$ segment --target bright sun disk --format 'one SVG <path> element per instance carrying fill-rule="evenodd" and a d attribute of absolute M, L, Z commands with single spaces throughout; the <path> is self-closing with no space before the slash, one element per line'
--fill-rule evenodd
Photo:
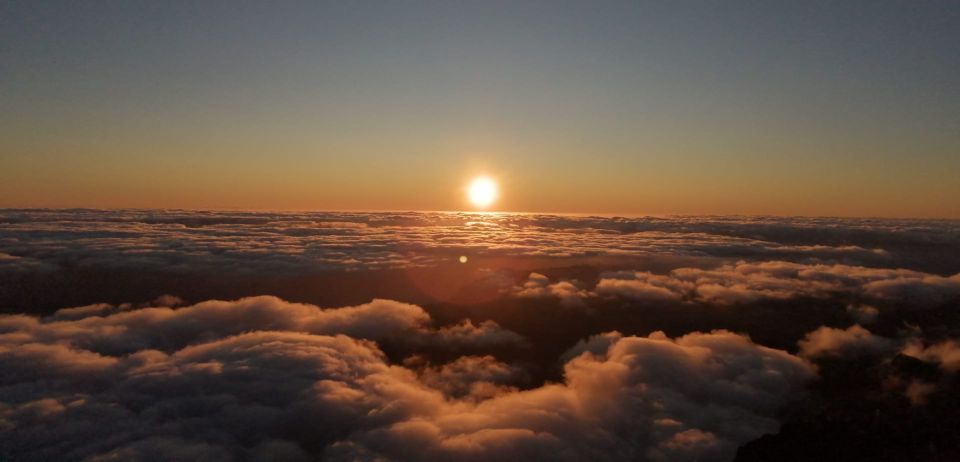
<path fill-rule="evenodd" d="M 479 208 L 485 208 L 493 203 L 497 196 L 497 186 L 494 181 L 486 177 L 478 177 L 471 182 L 468 189 L 468 194 L 470 202 L 475 206 Z"/>

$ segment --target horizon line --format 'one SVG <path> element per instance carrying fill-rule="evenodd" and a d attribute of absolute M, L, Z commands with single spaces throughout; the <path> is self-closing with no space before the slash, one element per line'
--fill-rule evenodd
<path fill-rule="evenodd" d="M 642 218 L 646 217 L 657 218 L 682 217 L 746 217 L 828 219 L 873 220 L 912 220 L 935 221 L 960 221 L 960 216 L 949 217 L 851 215 L 806 215 L 798 214 L 742 213 L 719 214 L 713 213 L 651 213 L 635 212 L 631 213 L 615 212 L 576 212 L 530 211 L 476 210 L 422 210 L 398 208 L 394 209 L 282 209 L 269 208 L 217 206 L 213 207 L 99 207 L 95 206 L 55 207 L 18 207 L 0 206 L 0 211 L 15 210 L 41 210 L 58 211 L 81 210 L 104 211 L 178 211 L 201 212 L 249 212 L 291 214 L 298 213 L 364 213 L 368 214 L 391 213 L 425 213 L 493 215 L 529 215 L 570 216 L 612 218 Z"/>

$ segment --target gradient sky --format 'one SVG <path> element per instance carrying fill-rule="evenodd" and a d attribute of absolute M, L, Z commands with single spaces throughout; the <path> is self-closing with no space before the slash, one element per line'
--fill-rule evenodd
<path fill-rule="evenodd" d="M 500 210 L 632 214 L 743 214 L 960 217 L 960 3 L 931 1 L 549 2 L 81 2 L 2 1 L 0 9 L 0 206 L 451 210 L 467 208 L 462 189 L 473 175 L 488 174 L 501 182 Z"/>

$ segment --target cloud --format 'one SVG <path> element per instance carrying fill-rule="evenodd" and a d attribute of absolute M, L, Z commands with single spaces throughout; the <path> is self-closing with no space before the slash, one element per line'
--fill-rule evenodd
<path fill-rule="evenodd" d="M 960 372 L 960 341 L 954 339 L 950 339 L 929 345 L 926 345 L 918 339 L 913 339 L 905 345 L 901 353 L 905 355 L 919 359 L 923 361 L 935 363 L 942 369 L 949 372 Z"/>
<path fill-rule="evenodd" d="M 937 388 L 936 384 L 923 382 L 918 380 L 913 380 L 905 387 L 904 394 L 913 406 L 921 406 L 927 404 L 929 395 L 935 392 Z"/>
<path fill-rule="evenodd" d="M 416 396 L 403 398 L 407 392 L 442 399 L 416 386 L 410 373 L 388 366 L 374 344 L 342 336 L 327 336 L 285 332 L 251 332 L 184 348 L 170 354 L 146 349 L 125 357 L 105 357 L 90 352 L 63 357 L 68 348 L 33 351 L 29 363 L 18 350 L 0 352 L 0 363 L 14 374 L 3 376 L 4 403 L 14 418 L 5 418 L 3 440 L 21 442 L 16 446 L 3 448 L 5 458 L 19 460 L 78 459 L 93 456 L 105 460 L 154 458 L 169 461 L 188 454 L 217 454 L 220 461 L 243 457 L 248 450 L 238 441 L 265 442 L 275 433 L 295 434 L 301 418 L 320 441 L 336 438 L 342 419 L 361 418 L 357 413 L 369 405 L 350 400 L 368 395 L 384 400 L 403 399 L 406 407 L 421 401 Z M 42 399 L 56 400 L 65 410 L 39 419 L 16 419 L 23 407 Z M 403 413 L 383 405 L 379 408 L 384 414 Z"/>
<path fill-rule="evenodd" d="M 846 309 L 847 313 L 859 324 L 871 324 L 875 322 L 879 316 L 879 310 L 873 306 L 865 305 L 852 305 L 847 305 Z"/>
<path fill-rule="evenodd" d="M 525 380 L 526 375 L 522 369 L 499 361 L 494 356 L 462 356 L 451 362 L 438 366 L 419 366 L 423 359 L 416 357 L 409 358 L 403 362 L 405 366 L 414 369 L 419 369 L 418 373 L 420 381 L 425 385 L 441 391 L 446 396 L 456 398 L 470 398 L 478 400 L 487 399 L 509 392 L 518 390 L 512 385 Z"/>
<path fill-rule="evenodd" d="M 949 277 L 944 277 L 933 275 L 913 273 L 899 277 L 869 281 L 864 286 L 865 294 L 877 300 L 888 301 L 924 306 L 937 306 L 960 298 L 960 274 Z"/>
<path fill-rule="evenodd" d="M 627 299 L 660 302 L 677 302 L 683 300 L 686 292 L 692 291 L 693 287 L 691 283 L 668 276 L 655 275 L 649 272 L 638 272 L 634 273 L 621 272 L 605 274 L 596 285 L 594 292 L 601 296 L 615 296 Z"/>
<path fill-rule="evenodd" d="M 710 269 L 687 267 L 675 269 L 663 275 L 642 271 L 633 272 L 623 271 L 604 273 L 593 290 L 593 294 L 650 302 L 696 302 L 720 304 L 740 304 L 768 300 L 783 300 L 803 297 L 825 299 L 833 297 L 860 298 L 888 307 L 927 308 L 939 306 L 960 298 L 960 275 L 945 277 L 904 269 L 870 268 L 846 265 L 804 264 L 780 261 L 748 262 L 743 261 Z"/>
<path fill-rule="evenodd" d="M 468 319 L 456 324 L 433 331 L 421 329 L 419 338 L 422 343 L 456 349 L 465 348 L 488 348 L 500 345 L 526 346 L 527 344 L 523 337 L 516 333 L 502 328 L 495 322 L 488 320 L 475 324 Z"/>
<path fill-rule="evenodd" d="M 526 282 L 521 286 L 515 286 L 512 291 L 517 297 L 526 298 L 555 298 L 559 299 L 562 306 L 570 308 L 580 307 L 584 305 L 583 300 L 591 296 L 589 292 L 581 288 L 573 282 L 569 281 L 562 281 L 555 283 L 551 283 L 548 277 L 538 273 L 530 273 Z"/>
<path fill-rule="evenodd" d="M 942 256 L 960 252 L 960 232 L 950 222 L 936 221 L 777 218 L 773 217 L 667 217 L 661 218 L 579 217 L 526 214 L 409 213 L 302 212 L 296 213 L 162 210 L 0 210 L 0 271 L 25 272 L 51 271 L 58 268 L 139 269 L 192 273 L 295 274 L 331 270 L 417 267 L 453 261 L 461 255 L 473 257 L 609 259 L 628 260 L 653 256 L 757 260 L 783 259 L 807 263 L 839 263 L 872 266 L 924 266 L 935 272 L 958 271 L 957 263 Z"/>
<path fill-rule="evenodd" d="M 494 460 L 717 460 L 730 459 L 738 445 L 777 429 L 776 409 L 800 395 L 804 382 L 815 376 L 813 368 L 805 359 L 755 344 L 744 336 L 721 330 L 670 338 L 658 331 L 644 338 L 608 333 L 584 340 L 565 355 L 564 380 L 524 390 L 515 386 L 524 380 L 523 370 L 489 356 L 464 356 L 436 366 L 416 357 L 394 365 L 373 340 L 393 338 L 394 331 L 440 344 L 472 343 L 498 329 L 464 323 L 447 330 L 428 327 L 429 318 L 416 306 L 383 300 L 360 306 L 329 310 L 257 296 L 232 302 L 210 301 L 175 309 L 163 307 L 97 307 L 41 318 L 18 315 L 0 316 L 0 440 L 18 442 L 0 447 L 0 458 L 17 460 L 166 460 L 207 458 L 217 460 Z"/>
<path fill-rule="evenodd" d="M 853 325 L 846 329 L 840 329 L 823 326 L 809 333 L 798 342 L 799 352 L 801 356 L 809 358 L 830 357 L 852 358 L 858 356 L 882 354 L 892 351 L 896 348 L 896 341 L 872 334 L 871 332 L 859 325 Z"/>
<path fill-rule="evenodd" d="M 755 345 L 745 337 L 723 331 L 694 333 L 673 340 L 658 332 L 646 337 L 624 337 L 610 333 L 600 337 L 609 348 L 597 354 L 585 350 L 565 364 L 565 382 L 497 396 L 465 411 L 453 406 L 430 419 L 400 422 L 359 435 L 334 447 L 335 459 L 374 458 L 421 460 L 488 460 L 496 458 L 548 460 L 721 460 L 730 458 L 739 443 L 776 430 L 778 425 L 771 413 L 798 392 L 802 383 L 814 375 L 810 364 L 784 352 Z M 585 344 L 598 345 L 592 339 Z"/>
<path fill-rule="evenodd" d="M 46 318 L 19 316 L 0 317 L 0 339 L 14 337 L 22 342 L 59 342 L 99 353 L 115 355 L 126 354 L 145 348 L 172 351 L 194 343 L 257 330 L 291 331 L 318 334 L 344 334 L 352 337 L 387 342 L 422 345 L 440 344 L 448 348 L 481 348 L 496 345 L 521 345 L 525 341 L 517 334 L 503 329 L 491 320 L 476 324 L 468 320 L 438 329 L 430 327 L 431 317 L 419 306 L 388 300 L 378 299 L 363 305 L 333 309 L 322 309 L 313 305 L 287 302 L 272 296 L 258 296 L 232 301 L 212 300 L 181 308 L 153 307 L 134 309 L 127 305 L 117 307 L 101 304 L 60 310 Z M 163 297 L 157 301 L 180 303 L 178 298 Z"/>

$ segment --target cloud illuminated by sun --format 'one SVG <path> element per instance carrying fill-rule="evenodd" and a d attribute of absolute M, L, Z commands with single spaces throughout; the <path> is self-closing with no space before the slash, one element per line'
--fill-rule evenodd
<path fill-rule="evenodd" d="M 497 184 L 490 178 L 481 176 L 474 179 L 470 184 L 468 188 L 468 197 L 471 204 L 480 209 L 484 209 L 490 206 L 497 198 L 498 193 L 497 188 Z"/>

